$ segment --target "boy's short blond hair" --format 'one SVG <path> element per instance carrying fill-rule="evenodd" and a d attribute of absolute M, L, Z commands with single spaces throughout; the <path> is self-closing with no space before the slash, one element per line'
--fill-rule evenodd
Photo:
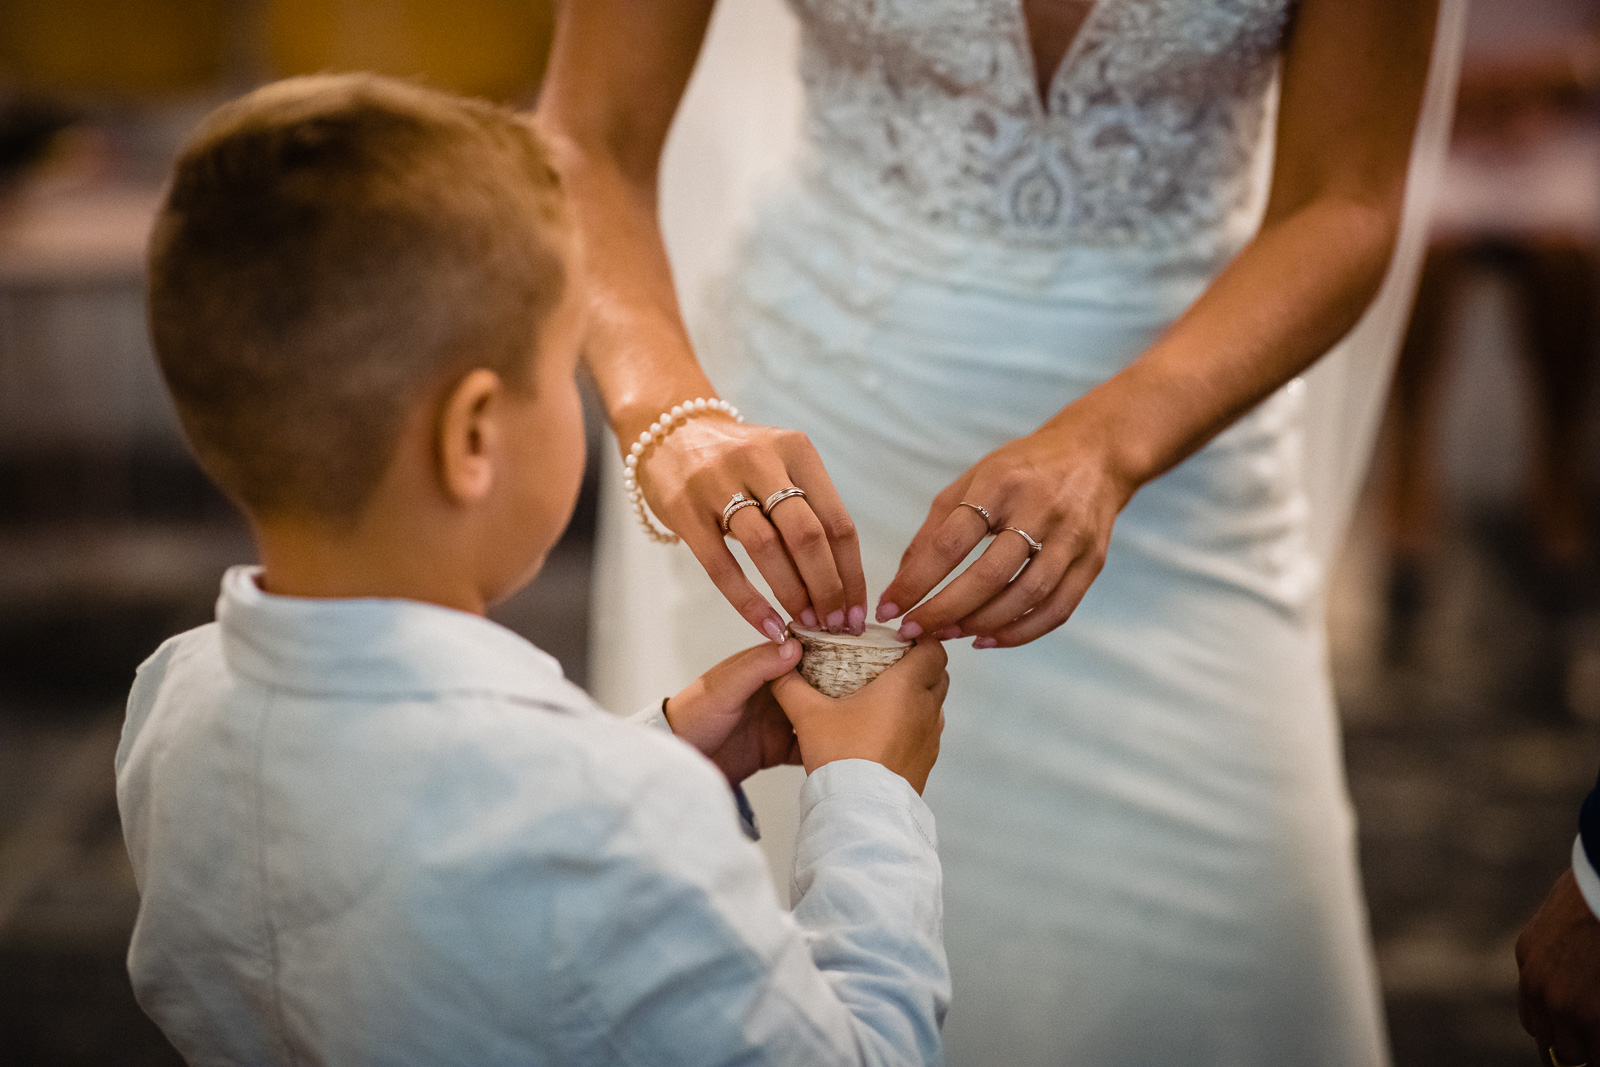
<path fill-rule="evenodd" d="M 561 296 L 567 240 L 557 177 L 534 130 L 506 109 L 367 74 L 303 77 L 275 83 L 222 107 L 207 119 L 181 155 L 152 237 L 149 264 L 149 319 L 155 350 L 188 437 L 207 472 L 250 513 L 350 519 L 358 514 L 388 467 L 409 408 L 430 388 L 481 365 L 522 386 L 542 324 Z"/>

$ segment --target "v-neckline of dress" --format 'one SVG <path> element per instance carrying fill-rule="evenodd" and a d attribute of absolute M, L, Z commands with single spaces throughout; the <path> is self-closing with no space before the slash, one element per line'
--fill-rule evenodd
<path fill-rule="evenodd" d="M 1014 6 L 1017 43 L 1026 75 L 1028 95 L 1032 107 L 1040 118 L 1052 117 L 1051 103 L 1059 86 L 1072 70 L 1097 17 L 1112 0 L 1090 0 L 1089 9 L 1080 23 L 1041 93 L 1039 86 L 1039 74 L 1027 12 L 1024 0 L 1011 0 Z"/>

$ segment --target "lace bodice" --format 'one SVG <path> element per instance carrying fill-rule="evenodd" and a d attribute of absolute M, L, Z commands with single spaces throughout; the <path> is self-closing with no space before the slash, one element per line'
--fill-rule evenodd
<path fill-rule="evenodd" d="M 1165 249 L 1217 243 L 1255 203 L 1255 154 L 1262 141 L 1262 120 L 1294 0 L 1097 0 L 1050 83 L 1046 107 L 1039 97 L 1021 0 L 789 0 L 802 24 L 802 62 L 815 173 L 841 194 L 877 211 L 1014 245 Z"/>

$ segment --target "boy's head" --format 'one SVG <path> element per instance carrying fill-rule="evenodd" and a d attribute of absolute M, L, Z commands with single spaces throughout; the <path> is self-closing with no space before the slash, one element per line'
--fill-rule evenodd
<path fill-rule="evenodd" d="M 558 534 L 575 494 L 582 452 L 572 368 L 577 340 L 568 274 L 569 237 L 557 177 L 535 131 L 507 110 L 373 75 L 296 78 L 265 87 L 219 109 L 203 124 L 179 160 L 150 244 L 149 307 L 154 347 L 187 434 L 203 466 L 261 528 L 290 521 L 353 531 L 397 478 L 412 497 L 431 476 L 445 506 L 475 507 L 495 498 L 542 496 Z M 539 484 L 501 462 L 485 485 L 460 485 L 461 464 L 492 445 L 537 469 Z M 543 537 L 524 513 L 521 537 Z M 464 435 L 453 446 L 440 438 L 447 431 Z"/>

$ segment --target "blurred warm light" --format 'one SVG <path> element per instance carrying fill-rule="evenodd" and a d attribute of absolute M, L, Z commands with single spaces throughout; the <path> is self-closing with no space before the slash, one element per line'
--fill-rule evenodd
<path fill-rule="evenodd" d="M 366 70 L 401 76 L 417 76 L 438 87 L 501 100 L 524 98 L 537 86 L 545 65 L 553 24 L 553 0 L 269 0 L 267 7 L 268 58 L 275 76 L 327 71 Z"/>
<path fill-rule="evenodd" d="M 0 77 L 30 89 L 80 94 L 139 95 L 177 93 L 215 86 L 223 74 L 228 30 L 227 0 L 0 0 Z"/>

